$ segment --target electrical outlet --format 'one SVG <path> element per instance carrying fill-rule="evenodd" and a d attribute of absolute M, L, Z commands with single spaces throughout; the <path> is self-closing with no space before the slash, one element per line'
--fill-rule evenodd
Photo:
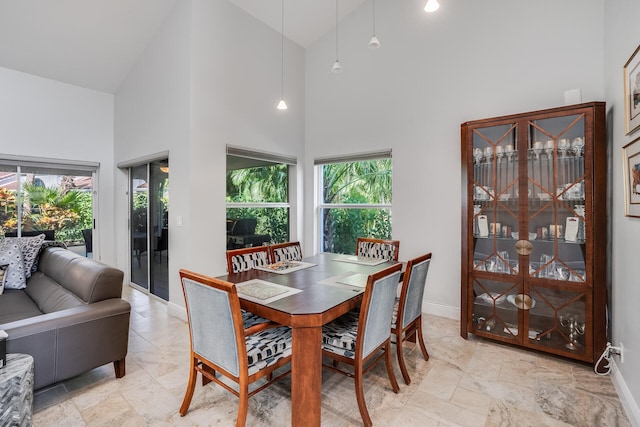
<path fill-rule="evenodd" d="M 623 363 L 624 363 L 624 354 L 623 350 L 624 350 L 622 342 L 620 342 L 619 346 L 619 350 L 620 362 Z"/>

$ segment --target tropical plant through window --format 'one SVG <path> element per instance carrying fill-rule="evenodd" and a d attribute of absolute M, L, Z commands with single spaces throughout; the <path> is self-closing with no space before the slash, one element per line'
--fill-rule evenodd
<path fill-rule="evenodd" d="M 354 254 L 358 236 L 391 239 L 392 168 L 392 162 L 390 158 L 374 160 L 324 164 L 319 166 L 321 170 L 322 188 L 320 207 L 322 252 Z"/>
<path fill-rule="evenodd" d="M 244 246 L 257 245 L 267 242 L 284 242 L 289 240 L 289 210 L 288 191 L 289 167 L 285 164 L 262 162 L 258 165 L 250 167 L 230 168 L 228 161 L 226 184 L 227 219 L 228 223 L 227 248 L 230 249 Z M 241 231 L 230 228 L 237 221 L 252 225 L 242 227 Z"/>
<path fill-rule="evenodd" d="M 0 235 L 4 236 L 6 232 L 29 231 L 36 231 L 53 230 L 56 241 L 63 241 L 70 244 L 83 242 L 82 229 L 91 228 L 93 219 L 92 180 L 90 176 L 61 175 L 46 173 L 18 173 L 2 168 L 0 172 Z"/>

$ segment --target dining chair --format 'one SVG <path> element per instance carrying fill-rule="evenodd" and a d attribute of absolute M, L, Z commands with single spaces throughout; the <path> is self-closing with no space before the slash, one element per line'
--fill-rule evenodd
<path fill-rule="evenodd" d="M 227 258 L 228 273 L 236 273 L 250 270 L 256 267 L 264 266 L 270 264 L 269 251 L 268 246 L 257 246 L 255 247 L 243 248 L 239 249 L 227 250 L 226 254 Z"/>
<path fill-rule="evenodd" d="M 335 364 L 331 365 L 323 364 L 323 368 L 354 378 L 357 403 L 365 426 L 370 427 L 372 423 L 365 402 L 363 386 L 363 375 L 371 369 L 381 358 L 385 358 L 386 370 L 394 392 L 398 393 L 399 387 L 395 377 L 392 365 L 390 331 L 391 321 L 396 294 L 397 286 L 401 272 L 402 264 L 398 263 L 394 265 L 369 276 L 363 297 L 361 308 L 359 312 L 351 311 L 324 326 L 322 342 L 324 356 L 333 360 Z M 342 370 L 337 367 L 339 362 L 352 366 L 352 372 Z"/>
<path fill-rule="evenodd" d="M 286 243 L 273 244 L 269 246 L 270 255 L 272 262 L 291 261 L 300 261 L 302 258 L 302 254 L 300 242 L 284 242 Z"/>
<path fill-rule="evenodd" d="M 395 337 L 396 350 L 398 361 L 404 381 L 408 386 L 411 381 L 405 364 L 403 349 L 403 341 L 417 341 L 426 362 L 430 359 L 425 345 L 422 326 L 422 303 L 426 281 L 432 255 L 428 253 L 408 261 L 404 274 L 400 295 L 396 300 L 392 321 L 391 332 Z"/>
<path fill-rule="evenodd" d="M 290 328 L 271 322 L 256 324 L 248 328 L 244 327 L 238 294 L 234 284 L 181 269 L 179 272 L 185 300 L 190 337 L 190 373 L 187 389 L 179 412 L 181 416 L 185 416 L 189 408 L 194 392 L 198 372 L 201 373 L 203 386 L 213 381 L 239 398 L 239 406 L 236 427 L 245 426 L 248 410 L 248 399 L 274 382 L 289 374 L 290 370 L 279 374 L 273 379 L 274 371 L 290 363 L 292 349 Z M 265 382 L 249 393 L 249 384 L 266 377 Z M 238 391 L 226 383 L 218 374 L 222 375 L 237 384 Z"/>
<path fill-rule="evenodd" d="M 398 261 L 400 241 L 358 237 L 356 247 L 356 255 L 360 257 L 391 260 Z"/>

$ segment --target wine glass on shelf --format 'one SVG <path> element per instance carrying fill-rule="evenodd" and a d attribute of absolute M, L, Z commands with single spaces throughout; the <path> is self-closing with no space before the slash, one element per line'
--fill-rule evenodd
<path fill-rule="evenodd" d="M 585 144 L 584 139 L 583 137 L 577 137 L 572 141 L 571 146 L 573 150 L 576 154 L 577 156 L 581 156 L 582 154 L 582 150 Z"/>
<path fill-rule="evenodd" d="M 476 163 L 480 163 L 483 157 L 483 152 L 481 148 L 476 147 L 475 149 L 474 147 L 473 153 Z"/>
<path fill-rule="evenodd" d="M 496 156 L 499 164 L 501 161 L 501 160 L 504 156 L 504 147 L 503 147 L 499 145 L 499 146 L 496 147 Z"/>
<path fill-rule="evenodd" d="M 489 146 L 485 148 L 484 153 L 484 154 L 488 161 L 491 160 L 493 153 L 493 148 L 490 146 Z"/>
<path fill-rule="evenodd" d="M 547 140 L 544 147 L 544 150 L 547 155 L 548 159 L 551 159 L 553 154 L 554 148 L 554 141 L 552 140 Z"/>
<path fill-rule="evenodd" d="M 540 153 L 542 152 L 543 148 L 543 143 L 540 141 L 535 141 L 533 145 L 533 151 L 536 157 L 536 159 L 539 159 Z"/>
<path fill-rule="evenodd" d="M 512 144 L 507 144 L 504 150 L 507 156 L 509 162 L 512 158 L 514 153 L 514 148 Z"/>
<path fill-rule="evenodd" d="M 565 157 L 567 151 L 570 147 L 570 143 L 569 139 L 563 138 L 558 141 L 558 148 L 560 152 L 562 157 Z"/>

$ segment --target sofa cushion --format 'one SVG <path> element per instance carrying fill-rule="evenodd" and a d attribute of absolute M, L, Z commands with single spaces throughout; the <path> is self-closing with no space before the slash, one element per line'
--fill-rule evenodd
<path fill-rule="evenodd" d="M 6 280 L 6 273 L 8 269 L 9 265 L 7 264 L 3 264 L 5 265 L 0 265 L 0 296 L 3 293 Z"/>
<path fill-rule="evenodd" d="M 25 292 L 35 303 L 42 313 L 49 313 L 79 306 L 84 305 L 83 301 L 72 293 L 39 271 L 32 274 Z"/>
<path fill-rule="evenodd" d="M 21 249 L 16 241 L 8 240 L 7 238 L 0 240 L 0 265 L 8 264 L 9 266 L 6 272 L 6 276 L 5 289 L 22 289 L 26 287 L 26 282 L 24 260 Z"/>
<path fill-rule="evenodd" d="M 24 291 L 18 290 L 6 289 L 0 300 L 0 330 L 3 324 L 37 316 L 42 314 L 38 307 Z"/>
<path fill-rule="evenodd" d="M 40 257 L 38 270 L 86 303 L 91 303 L 110 298 L 120 298 L 122 293 L 123 273 L 122 271 L 94 260 L 89 259 L 62 248 L 53 247 L 45 249 Z"/>

